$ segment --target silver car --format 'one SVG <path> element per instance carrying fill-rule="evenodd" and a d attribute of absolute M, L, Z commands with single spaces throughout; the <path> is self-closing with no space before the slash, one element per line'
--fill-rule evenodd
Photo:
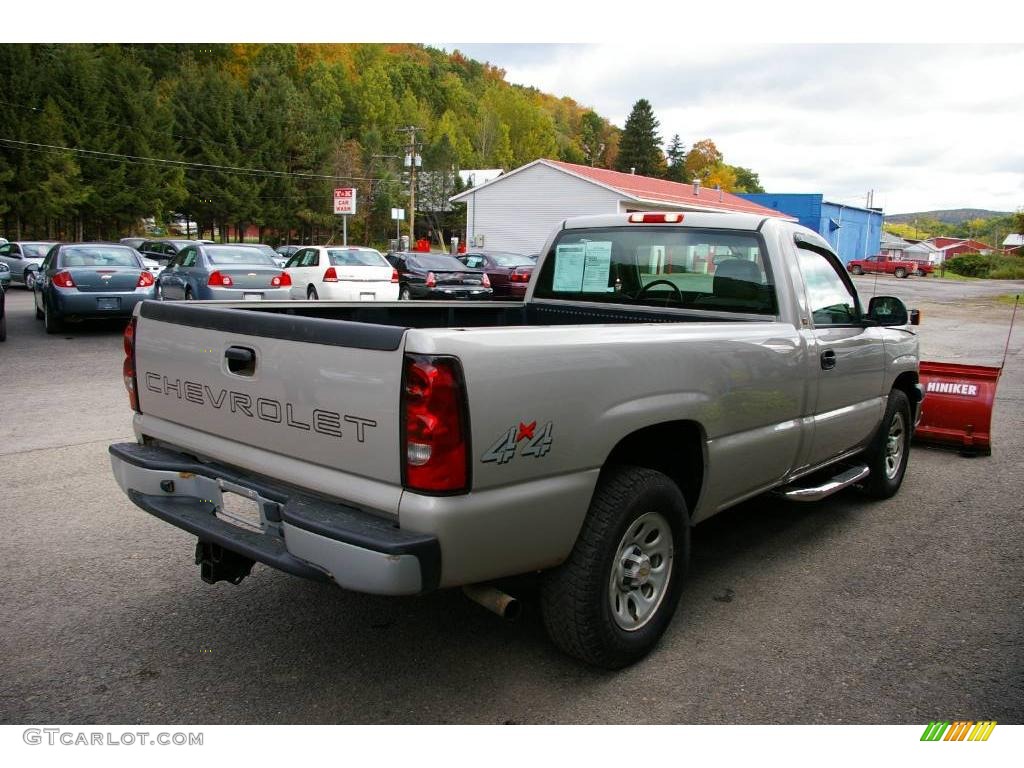
<path fill-rule="evenodd" d="M 214 244 L 196 243 L 183 248 L 165 268 L 157 280 L 156 295 L 158 299 L 191 300 L 290 300 L 291 277 L 276 265 L 270 247 L 239 244 Z"/>
<path fill-rule="evenodd" d="M 52 241 L 16 241 L 0 245 L 0 262 L 4 263 L 9 267 L 13 283 L 24 285 L 29 291 L 33 288 L 35 277 L 40 265 L 48 252 L 57 243 Z"/>

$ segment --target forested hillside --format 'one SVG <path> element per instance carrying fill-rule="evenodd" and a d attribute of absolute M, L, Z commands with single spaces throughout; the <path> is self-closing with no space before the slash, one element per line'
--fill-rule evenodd
<path fill-rule="evenodd" d="M 619 131 L 595 113 L 571 100 L 508 84 L 501 69 L 437 50 L 415 45 L 0 45 L 0 106 L 5 114 L 0 129 L 0 213 L 5 237 L 112 238 L 133 232 L 145 216 L 165 222 L 173 210 L 198 222 L 207 230 L 258 226 L 264 239 L 323 236 L 338 227 L 331 210 L 331 190 L 338 185 L 358 188 L 359 214 L 348 225 L 354 241 L 379 242 L 394 232 L 389 209 L 406 205 L 408 186 L 403 167 L 410 137 L 415 135 L 425 171 L 448 171 L 425 179 L 450 179 L 452 168 L 512 168 L 542 156 L 609 167 L 615 160 Z M 441 188 L 440 197 L 457 191 Z M 410 125 L 421 131 L 401 132 Z"/>

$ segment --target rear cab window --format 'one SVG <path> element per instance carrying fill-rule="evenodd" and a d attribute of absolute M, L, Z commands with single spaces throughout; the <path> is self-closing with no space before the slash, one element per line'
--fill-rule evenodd
<path fill-rule="evenodd" d="M 534 298 L 665 308 L 690 309 L 774 316 L 778 310 L 775 287 L 763 240 L 758 232 L 655 226 L 629 226 L 586 229 L 566 229 L 559 233 L 544 261 L 534 291 Z"/>

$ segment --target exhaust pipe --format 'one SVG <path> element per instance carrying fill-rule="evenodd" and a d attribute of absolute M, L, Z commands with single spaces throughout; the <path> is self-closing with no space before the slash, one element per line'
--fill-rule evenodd
<path fill-rule="evenodd" d="M 463 585 L 463 591 L 466 596 L 478 604 L 509 621 L 515 621 L 521 615 L 522 609 L 519 600 L 494 587 L 482 584 Z"/>

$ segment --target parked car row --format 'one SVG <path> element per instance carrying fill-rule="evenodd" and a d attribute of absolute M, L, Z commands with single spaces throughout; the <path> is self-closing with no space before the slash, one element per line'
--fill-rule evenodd
<path fill-rule="evenodd" d="M 198 240 L 139 241 L 127 238 L 121 243 L 83 243 L 23 242 L 0 245 L 0 264 L 13 280 L 33 290 L 36 315 L 51 334 L 61 332 L 65 322 L 100 318 L 128 318 L 141 300 L 185 300 L 277 301 L 286 300 L 384 301 L 419 299 L 522 299 L 536 262 L 528 256 L 503 252 L 475 251 L 455 257 L 440 253 L 392 252 L 385 256 L 375 249 L 355 246 L 298 246 L 281 267 L 281 254 L 264 244 L 222 244 Z"/>

